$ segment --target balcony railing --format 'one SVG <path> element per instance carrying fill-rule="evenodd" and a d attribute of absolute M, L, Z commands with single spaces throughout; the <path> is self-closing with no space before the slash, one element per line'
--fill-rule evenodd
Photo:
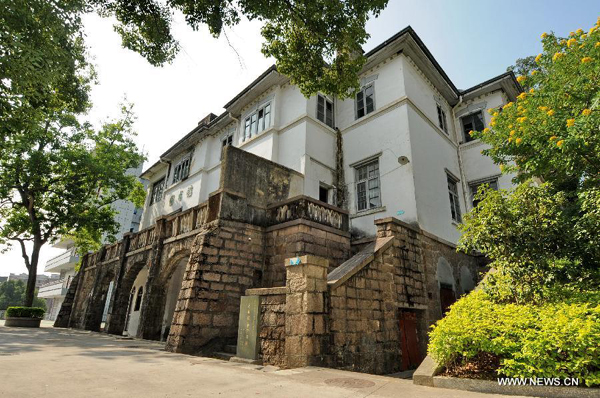
<path fill-rule="evenodd" d="M 42 298 L 62 295 L 66 295 L 66 293 L 70 285 L 72 280 L 72 276 L 69 276 L 66 278 L 49 282 L 40 286 L 38 290 L 38 297 Z"/>
<path fill-rule="evenodd" d="M 52 258 L 47 261 L 45 267 L 45 271 L 48 272 L 52 270 L 68 264 L 74 264 L 78 262 L 79 258 L 77 254 L 75 253 L 74 249 L 71 249 L 59 255 Z M 64 267 L 65 269 L 68 267 Z"/>

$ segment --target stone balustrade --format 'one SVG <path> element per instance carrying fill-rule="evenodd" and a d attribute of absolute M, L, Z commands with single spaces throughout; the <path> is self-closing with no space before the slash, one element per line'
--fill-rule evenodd
<path fill-rule="evenodd" d="M 348 231 L 348 212 L 342 209 L 303 195 L 291 198 L 285 201 L 270 205 L 267 210 L 268 214 L 269 225 L 274 225 L 299 219 L 304 219 L 344 231 Z"/>

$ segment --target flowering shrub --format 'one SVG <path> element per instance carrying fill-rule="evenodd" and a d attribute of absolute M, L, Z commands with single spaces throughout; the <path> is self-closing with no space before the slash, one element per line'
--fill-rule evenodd
<path fill-rule="evenodd" d="M 436 324 L 430 334 L 429 354 L 451 374 L 456 374 L 459 369 L 481 368 L 482 364 L 476 363 L 483 358 L 496 358 L 495 367 L 489 370 L 500 376 L 525 378 L 542 377 L 578 378 L 589 386 L 600 385 L 600 292 L 585 296 L 582 300 L 573 299 L 562 302 L 549 303 L 539 306 L 528 304 L 524 305 L 495 303 L 484 291 L 478 290 L 471 293 L 454 304 L 447 316 Z"/>

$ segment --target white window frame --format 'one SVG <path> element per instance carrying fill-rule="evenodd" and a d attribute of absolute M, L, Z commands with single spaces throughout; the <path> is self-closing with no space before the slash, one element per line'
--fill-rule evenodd
<path fill-rule="evenodd" d="M 449 201 L 451 213 L 451 217 L 453 221 L 458 223 L 462 222 L 462 217 L 460 205 L 460 198 L 458 190 L 458 186 L 459 180 L 450 174 L 446 172 L 447 180 L 447 188 L 449 196 Z"/>
<path fill-rule="evenodd" d="M 475 140 L 475 138 L 474 138 L 469 135 L 469 131 L 465 131 L 465 127 L 464 120 L 469 117 L 473 117 L 477 114 L 480 113 L 481 115 L 482 129 L 485 128 L 486 123 L 485 120 L 485 116 L 483 112 L 484 111 L 480 109 L 475 111 L 474 111 L 460 117 L 460 120 L 461 130 L 463 134 L 464 143 L 467 143 Z M 473 122 L 473 128 L 470 130 L 475 131 L 477 128 Z"/>
<path fill-rule="evenodd" d="M 248 115 L 244 120 L 243 137 L 242 141 L 246 141 L 256 136 L 261 132 L 268 129 L 271 125 L 272 119 L 272 111 L 271 100 L 263 104 L 255 111 Z"/>
<path fill-rule="evenodd" d="M 334 128 L 335 124 L 334 113 L 334 102 L 321 94 L 317 94 L 317 101 L 316 116 L 318 120 L 330 127 Z M 327 105 L 330 105 L 330 110 L 327 109 Z"/>
<path fill-rule="evenodd" d="M 191 152 L 180 159 L 173 169 L 172 184 L 182 181 L 188 178 L 190 170 L 191 162 Z"/>
<path fill-rule="evenodd" d="M 445 111 L 441 104 L 437 103 L 438 124 L 441 130 L 445 132 L 447 135 L 449 134 L 448 129 L 447 119 Z"/>
<path fill-rule="evenodd" d="M 151 191 L 150 200 L 150 205 L 153 205 L 155 203 L 160 202 L 163 198 L 164 191 L 165 187 L 166 176 L 164 176 L 158 180 L 154 183 L 153 182 Z"/>
<path fill-rule="evenodd" d="M 357 213 L 371 210 L 382 207 L 381 190 L 381 182 L 379 170 L 379 157 L 365 162 L 358 165 L 354 166 L 355 170 L 356 208 Z M 364 202 L 364 206 L 360 205 Z M 371 201 L 375 199 L 374 203 Z M 364 193 L 364 199 L 362 197 Z"/>
<path fill-rule="evenodd" d="M 375 111 L 376 107 L 375 98 L 375 93 L 374 82 L 365 85 L 361 89 L 357 94 L 355 98 L 355 116 L 357 120 Z M 368 89 L 372 89 L 372 93 L 370 94 L 372 102 L 372 108 L 370 111 L 368 110 L 367 97 L 366 93 Z M 363 109 L 364 114 L 359 116 L 359 109 Z M 358 107 L 361 102 L 362 108 Z M 360 96 L 362 99 L 358 100 Z"/>

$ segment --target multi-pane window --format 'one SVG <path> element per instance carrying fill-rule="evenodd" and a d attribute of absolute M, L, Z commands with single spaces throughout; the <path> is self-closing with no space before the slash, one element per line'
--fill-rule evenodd
<path fill-rule="evenodd" d="M 173 174 L 172 183 L 176 183 L 185 179 L 189 176 L 190 165 L 191 161 L 191 155 L 187 155 L 179 161 L 174 168 Z"/>
<path fill-rule="evenodd" d="M 332 101 L 321 95 L 317 95 L 317 119 L 329 126 L 329 127 L 334 128 L 334 115 L 333 117 L 334 110 L 334 106 Z"/>
<path fill-rule="evenodd" d="M 452 220 L 457 222 L 461 222 L 461 217 L 460 204 L 459 200 L 457 180 L 451 176 L 447 174 L 447 181 L 449 196 L 451 212 Z"/>
<path fill-rule="evenodd" d="M 448 129 L 446 115 L 444 110 L 439 103 L 437 105 L 438 122 L 440 129 L 442 129 L 447 135 L 448 133 Z"/>
<path fill-rule="evenodd" d="M 482 131 L 484 128 L 484 120 L 482 111 L 477 111 L 477 112 L 461 117 L 461 122 L 463 129 L 464 138 L 465 142 L 469 142 L 475 139 L 469 134 L 472 131 Z"/>
<path fill-rule="evenodd" d="M 374 87 L 373 82 L 361 89 L 358 93 L 356 97 L 356 118 L 358 119 L 374 111 L 375 108 L 374 103 Z"/>
<path fill-rule="evenodd" d="M 362 165 L 356 168 L 356 181 L 357 203 L 357 211 L 361 211 L 381 207 L 380 181 L 378 160 Z"/>
<path fill-rule="evenodd" d="M 473 206 L 474 207 L 476 207 L 479 202 L 479 200 L 475 199 L 476 196 L 479 190 L 483 185 L 488 184 L 490 188 L 494 190 L 498 190 L 498 181 L 497 177 L 492 179 L 484 180 L 485 181 L 480 181 L 476 183 L 472 183 L 469 185 L 471 193 L 471 198 Z"/>
<path fill-rule="evenodd" d="M 152 189 L 150 200 L 150 205 L 151 205 L 162 200 L 163 196 L 165 181 L 165 177 L 164 177 L 159 180 L 153 184 Z"/>
<path fill-rule="evenodd" d="M 255 136 L 260 132 L 270 127 L 271 121 L 271 103 L 267 103 L 262 106 L 256 111 L 250 115 L 245 119 L 243 141 L 247 140 Z"/>

